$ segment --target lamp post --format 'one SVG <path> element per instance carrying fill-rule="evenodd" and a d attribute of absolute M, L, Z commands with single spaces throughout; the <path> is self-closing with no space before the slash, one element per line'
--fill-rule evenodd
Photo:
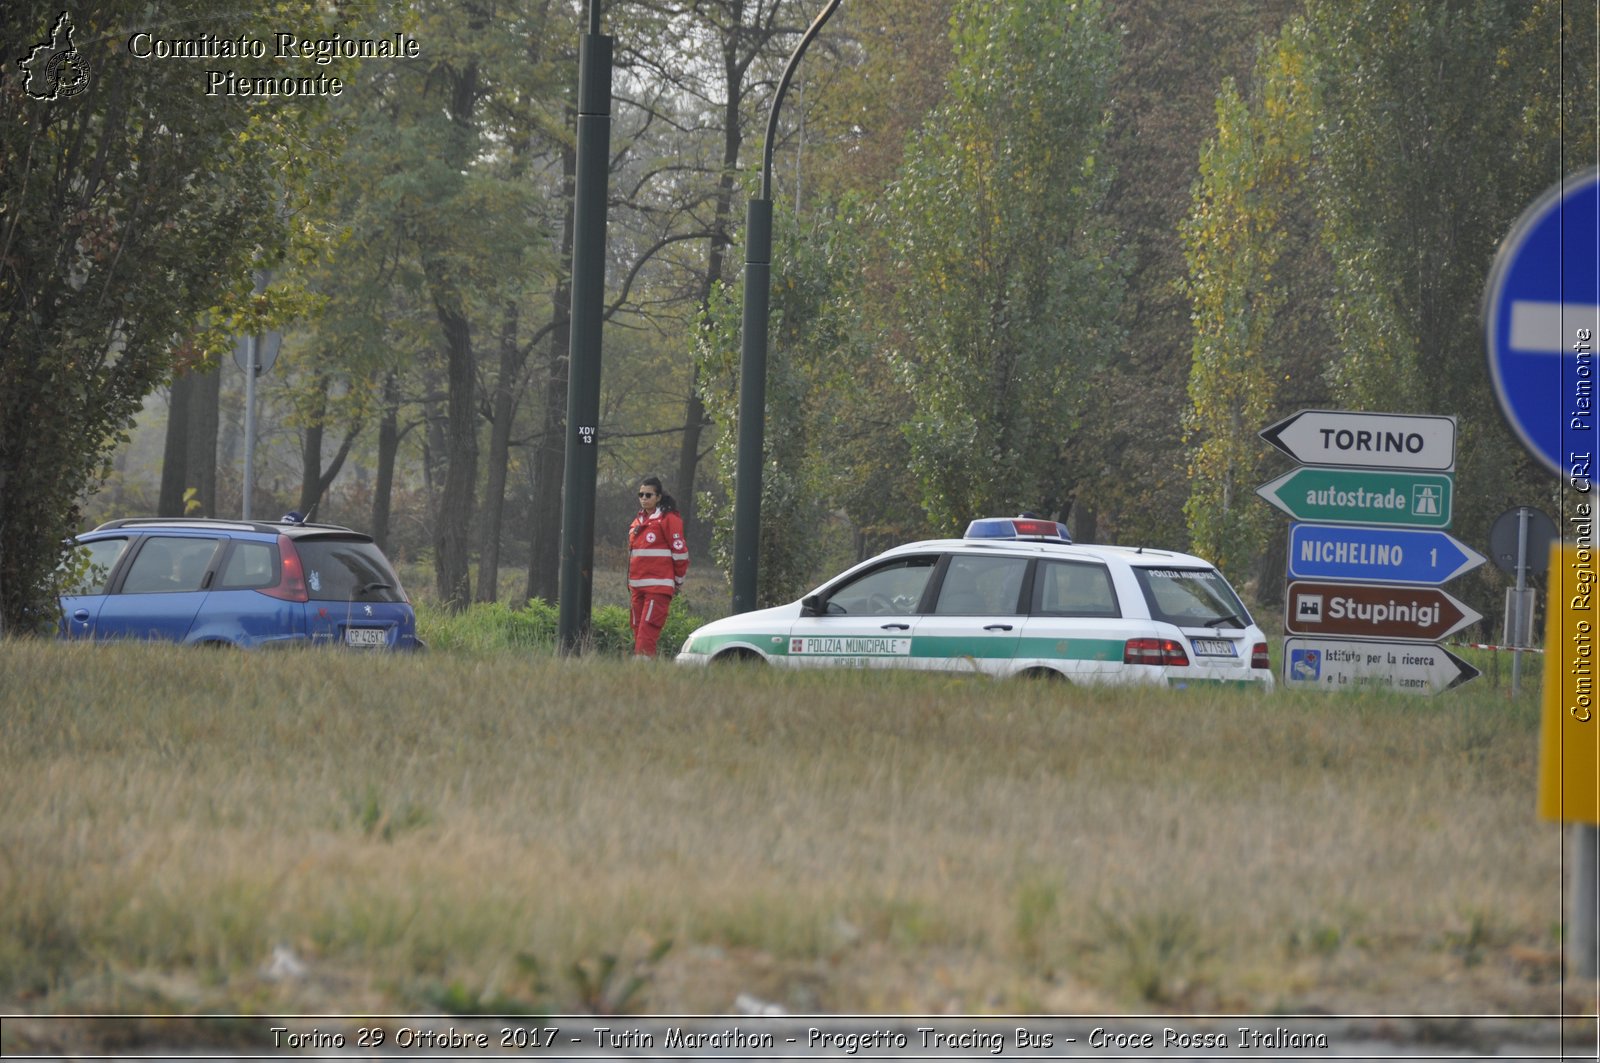
<path fill-rule="evenodd" d="M 772 102 L 765 136 L 760 195 L 747 203 L 746 242 L 735 489 L 735 515 L 732 612 L 736 614 L 755 609 L 758 577 L 768 331 L 770 302 L 772 213 L 772 161 L 780 106 L 802 56 L 842 0 L 831 0 L 806 30 L 787 63 Z"/>
<path fill-rule="evenodd" d="M 600 34 L 599 0 L 588 0 L 588 31 L 581 37 L 578 100 L 568 388 L 558 620 L 558 641 L 563 653 L 577 652 L 589 625 L 592 600 L 595 506 L 605 259 L 613 37 Z"/>

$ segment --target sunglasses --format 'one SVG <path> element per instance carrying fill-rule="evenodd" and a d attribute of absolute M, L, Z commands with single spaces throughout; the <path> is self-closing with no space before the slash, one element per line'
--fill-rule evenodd
<path fill-rule="evenodd" d="M 637 493 L 639 498 L 650 498 L 657 497 L 656 492 L 641 491 Z"/>

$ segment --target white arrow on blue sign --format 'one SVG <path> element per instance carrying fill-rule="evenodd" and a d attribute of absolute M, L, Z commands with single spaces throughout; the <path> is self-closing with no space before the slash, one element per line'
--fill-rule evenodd
<path fill-rule="evenodd" d="M 1521 216 L 1499 249 L 1485 293 L 1483 321 L 1491 380 L 1508 426 L 1533 456 L 1558 476 L 1587 478 L 1596 453 L 1595 380 L 1595 346 L 1600 334 L 1600 169 L 1567 178 L 1550 189 Z"/>
<path fill-rule="evenodd" d="M 1486 557 L 1443 531 L 1365 526 L 1334 526 L 1295 522 L 1290 528 L 1288 578 L 1299 579 L 1440 585 L 1485 563 Z"/>

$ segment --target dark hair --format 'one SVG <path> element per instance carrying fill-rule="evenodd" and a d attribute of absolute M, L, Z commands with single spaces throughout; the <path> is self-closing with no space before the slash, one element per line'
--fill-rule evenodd
<path fill-rule="evenodd" d="M 674 498 L 665 492 L 663 483 L 658 476 L 651 475 L 643 478 L 639 481 L 640 486 L 649 486 L 654 488 L 658 495 L 658 506 L 664 512 L 674 512 L 678 510 L 678 506 Z"/>

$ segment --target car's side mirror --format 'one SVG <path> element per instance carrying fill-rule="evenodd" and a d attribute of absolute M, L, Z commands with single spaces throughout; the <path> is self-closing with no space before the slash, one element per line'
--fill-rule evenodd
<path fill-rule="evenodd" d="M 819 596 L 814 594 L 805 597 L 801 603 L 801 617 L 815 617 L 823 614 L 823 606 Z"/>

